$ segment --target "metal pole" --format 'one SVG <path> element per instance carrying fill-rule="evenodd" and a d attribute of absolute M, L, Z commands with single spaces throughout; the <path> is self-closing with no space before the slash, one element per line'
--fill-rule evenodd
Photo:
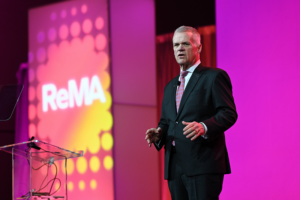
<path fill-rule="evenodd" d="M 66 171 L 65 176 L 66 174 L 65 179 L 66 179 L 65 182 L 65 188 L 66 196 L 66 200 L 68 200 L 67 191 L 68 193 L 67 189 L 68 191 L 67 184 L 67 158 L 65 158 L 65 169 Z"/>
<path fill-rule="evenodd" d="M 12 200 L 14 200 L 14 148 L 12 148 Z"/>
<path fill-rule="evenodd" d="M 30 189 L 30 199 L 32 200 L 33 199 L 32 196 L 32 160 L 31 155 L 32 157 L 31 151 L 31 147 L 30 150 L 30 185 L 29 183 L 30 187 L 29 185 Z"/>
<path fill-rule="evenodd" d="M 49 183 L 49 164 L 47 164 L 47 183 Z M 47 185 L 47 191 L 49 191 L 48 184 Z M 50 169 L 51 169 L 51 168 L 50 167 Z"/>

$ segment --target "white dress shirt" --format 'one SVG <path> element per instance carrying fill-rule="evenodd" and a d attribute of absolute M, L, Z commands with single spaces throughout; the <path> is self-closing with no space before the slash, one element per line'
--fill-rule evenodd
<path fill-rule="evenodd" d="M 185 78 L 185 82 L 184 89 L 185 89 L 193 73 L 196 68 L 201 62 L 199 59 L 198 61 L 195 61 L 197 62 L 186 71 L 190 72 L 183 78 Z M 204 139 L 208 139 L 208 136 L 206 134 L 208 130 L 207 131 L 207 126 L 202 122 L 198 122 L 203 125 L 205 133 L 203 134 L 205 135 L 201 135 Z M 159 145 L 161 141 L 161 140 L 156 143 L 154 144 Z M 173 139 L 172 144 L 174 146 L 175 146 L 175 142 Z M 180 80 L 180 74 L 179 76 L 179 82 Z M 180 86 L 177 86 L 177 90 L 178 88 Z M 181 70 L 182 72 L 182 69 Z"/>
<path fill-rule="evenodd" d="M 184 89 L 185 89 L 193 73 L 196 68 L 201 62 L 199 59 L 197 62 L 196 60 L 196 63 L 188 69 L 187 68 L 188 74 L 183 78 L 185 78 L 185 82 Z M 209 137 L 206 135 L 207 131 L 207 126 L 202 122 L 198 122 L 201 123 L 203 126 L 205 131 L 204 135 L 201 136 L 206 139 Z M 180 75 L 179 77 L 179 82 L 180 80 Z M 178 88 L 180 86 L 177 86 L 177 90 Z M 182 69 L 181 70 L 182 72 Z"/>

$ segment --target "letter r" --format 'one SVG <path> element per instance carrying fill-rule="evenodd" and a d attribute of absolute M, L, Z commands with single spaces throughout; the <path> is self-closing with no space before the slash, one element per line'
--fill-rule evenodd
<path fill-rule="evenodd" d="M 57 106 L 55 102 L 55 101 L 57 90 L 56 86 L 53 84 L 47 84 L 42 86 L 42 100 L 43 112 L 47 112 L 48 110 L 48 104 L 49 104 L 52 110 L 57 110 Z"/>

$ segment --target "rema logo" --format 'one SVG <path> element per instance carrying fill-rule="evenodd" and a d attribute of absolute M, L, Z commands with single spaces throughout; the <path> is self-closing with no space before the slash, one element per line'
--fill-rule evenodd
<path fill-rule="evenodd" d="M 78 88 L 75 80 L 68 80 L 68 89 L 62 88 L 58 90 L 54 84 L 47 84 L 42 86 L 42 100 L 43 112 L 47 112 L 49 107 L 53 110 L 71 108 L 76 104 L 77 107 L 81 107 L 84 101 L 84 105 L 90 105 L 96 100 L 100 100 L 100 102 L 105 103 L 106 101 L 105 95 L 100 81 L 98 76 L 94 75 L 89 83 L 89 77 L 85 77 L 81 79 L 79 89 Z"/>

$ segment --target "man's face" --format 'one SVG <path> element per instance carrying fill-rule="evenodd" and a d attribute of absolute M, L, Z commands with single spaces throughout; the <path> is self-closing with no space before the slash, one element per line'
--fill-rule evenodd
<path fill-rule="evenodd" d="M 178 32 L 180 33 L 175 33 L 173 39 L 173 46 L 175 58 L 177 62 L 180 66 L 184 66 L 186 69 L 193 65 L 196 62 L 201 51 L 201 43 L 198 47 L 194 41 L 193 38 L 193 34 L 190 32 Z"/>

